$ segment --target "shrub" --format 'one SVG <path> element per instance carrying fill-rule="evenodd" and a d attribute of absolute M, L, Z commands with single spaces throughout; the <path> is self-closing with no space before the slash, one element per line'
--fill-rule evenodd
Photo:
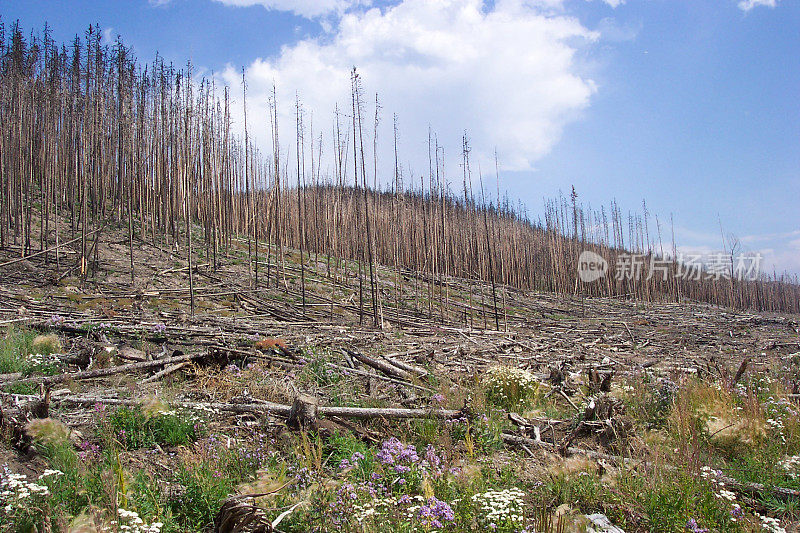
<path fill-rule="evenodd" d="M 531 372 L 517 368 L 506 366 L 497 366 L 489 369 L 484 380 L 485 393 L 487 401 L 501 408 L 509 409 L 524 408 L 534 399 L 539 389 L 539 383 Z"/>

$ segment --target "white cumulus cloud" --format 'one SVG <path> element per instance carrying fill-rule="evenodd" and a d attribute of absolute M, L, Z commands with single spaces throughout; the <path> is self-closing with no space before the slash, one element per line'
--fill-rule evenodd
<path fill-rule="evenodd" d="M 776 7 L 778 0 L 741 0 L 737 5 L 743 11 L 747 12 L 758 6 L 764 6 L 772 8 Z"/>
<path fill-rule="evenodd" d="M 392 114 L 397 112 L 400 130 L 401 164 L 410 164 L 418 176 L 427 170 L 427 139 L 429 126 L 436 132 L 451 166 L 460 160 L 461 136 L 466 129 L 471 139 L 474 161 L 485 161 L 484 171 L 493 171 L 492 154 L 496 146 L 504 169 L 529 169 L 557 143 L 565 126 L 587 107 L 596 88 L 592 80 L 581 74 L 575 57 L 580 48 L 600 37 L 575 19 L 519 0 L 498 0 L 492 8 L 480 0 L 406 0 L 391 8 L 345 13 L 325 35 L 285 46 L 277 57 L 260 58 L 246 67 L 248 87 L 248 127 L 265 146 L 264 152 L 271 153 L 268 102 L 274 82 L 277 87 L 281 119 L 282 147 L 291 145 L 294 138 L 293 102 L 298 93 L 308 118 L 312 115 L 316 138 L 321 130 L 329 140 L 336 102 L 344 113 L 350 113 L 350 72 L 355 65 L 363 79 L 366 100 L 365 143 L 370 148 L 375 94 L 379 95 L 381 107 L 380 158 L 388 163 L 391 156 Z M 220 76 L 232 88 L 232 95 L 241 95 L 241 69 L 230 65 Z M 235 121 L 241 126 L 241 98 L 233 109 Z"/>

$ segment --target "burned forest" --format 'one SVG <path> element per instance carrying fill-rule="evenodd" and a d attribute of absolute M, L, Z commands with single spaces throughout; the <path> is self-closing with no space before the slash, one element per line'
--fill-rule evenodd
<path fill-rule="evenodd" d="M 120 38 L 108 44 L 96 25 L 70 43 L 56 43 L 48 27 L 36 33 L 0 18 L 0 531 L 139 532 L 449 531 L 560 532 L 797 531 L 800 515 L 800 283 L 792 273 L 742 277 L 732 238 L 716 266 L 681 263 L 672 222 L 647 211 L 625 213 L 616 202 L 598 209 L 582 205 L 575 190 L 529 209 L 502 193 L 498 156 L 490 172 L 476 164 L 466 132 L 460 154 L 445 154 L 434 131 L 426 138 L 428 169 L 414 175 L 401 164 L 398 116 L 391 117 L 393 138 L 378 138 L 379 102 L 355 67 L 350 74 L 350 100 L 311 117 L 301 101 L 279 102 L 274 89 L 265 116 L 255 116 L 244 70 L 238 87 L 160 58 L 142 64 Z M 588 282 L 576 275 L 579 256 L 587 250 L 607 260 L 608 275 Z M 378 161 L 379 143 L 393 145 L 394 171 L 386 175 Z M 269 124 L 267 144 L 252 138 L 252 124 Z M 641 262 L 627 275 L 613 275 L 633 256 Z M 286 129 L 278 116 L 291 106 L 294 129 Z M 458 158 L 459 175 L 444 163 Z"/>

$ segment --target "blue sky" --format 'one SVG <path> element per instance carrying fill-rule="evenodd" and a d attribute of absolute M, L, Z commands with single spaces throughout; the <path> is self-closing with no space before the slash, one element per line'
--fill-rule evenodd
<path fill-rule="evenodd" d="M 399 115 L 403 166 L 417 177 L 427 170 L 427 126 L 431 124 L 445 148 L 451 182 L 457 188 L 461 180 L 457 162 L 461 131 L 467 130 L 472 140 L 474 165 L 493 173 L 492 153 L 496 147 L 502 163 L 501 187 L 525 203 L 534 219 L 541 212 L 542 200 L 576 187 L 580 200 L 597 208 L 616 199 L 623 211 L 641 211 L 642 199 L 663 224 L 673 215 L 678 243 L 686 250 L 708 251 L 721 249 L 720 228 L 739 237 L 746 250 L 763 252 L 766 268 L 800 273 L 800 62 L 800 3 L 788 0 L 625 0 L 495 0 L 370 2 L 366 0 L 224 0 L 13 2 L 3 0 L 0 9 L 4 22 L 19 19 L 25 29 L 38 29 L 48 20 L 57 40 L 67 41 L 94 22 L 134 47 L 140 61 L 150 61 L 156 52 L 181 66 L 190 58 L 200 71 L 232 85 L 236 96 L 242 66 L 248 73 L 248 113 L 266 117 L 266 98 L 274 80 L 285 108 L 286 135 L 291 135 L 289 104 L 297 91 L 318 131 L 330 132 L 334 102 L 346 103 L 347 69 L 354 64 L 362 71 L 366 93 L 379 92 L 383 113 L 379 138 L 390 145 L 392 112 Z M 254 134 L 268 143 L 266 120 L 255 119 Z"/>

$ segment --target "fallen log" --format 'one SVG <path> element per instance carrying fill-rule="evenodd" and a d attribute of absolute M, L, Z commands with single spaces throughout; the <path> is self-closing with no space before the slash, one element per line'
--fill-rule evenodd
<path fill-rule="evenodd" d="M 432 409 L 378 408 L 320 406 L 316 408 L 317 416 L 326 416 L 346 418 L 368 419 L 373 418 L 400 419 L 426 418 L 443 419 L 450 419 L 459 418 L 465 415 L 464 411 L 458 410 Z M 266 414 L 289 418 L 293 406 L 263 401 L 265 402 L 236 404 L 230 403 L 202 402 L 172 402 L 172 406 L 185 408 L 237 413 Z M 133 406 L 140 405 L 141 401 L 112 398 L 106 398 L 91 396 L 63 396 L 51 398 L 52 403 L 63 404 L 92 405 L 96 403 L 111 405 Z"/>
<path fill-rule="evenodd" d="M 0 383 L 6 382 L 9 381 L 14 381 L 22 378 L 23 374 L 20 372 L 13 372 L 15 373 L 10 373 L 0 374 Z"/>
<path fill-rule="evenodd" d="M 186 362 L 178 363 L 167 367 L 149 377 L 142 380 L 142 384 L 150 383 L 158 380 L 166 376 L 187 366 L 190 362 Z"/>
<path fill-rule="evenodd" d="M 376 369 L 391 377 L 403 379 L 408 379 L 412 376 L 408 372 L 387 362 L 376 360 L 354 351 L 344 348 L 343 349 L 346 353 L 355 359 L 366 365 Z"/>
<path fill-rule="evenodd" d="M 416 374 L 420 376 L 426 376 L 430 372 L 425 369 L 396 359 L 387 354 L 382 356 L 382 358 L 392 365 L 408 372 Z"/>
<path fill-rule="evenodd" d="M 504 443 L 519 446 L 534 446 L 542 448 L 554 453 L 560 453 L 560 446 L 543 441 L 517 435 L 503 433 L 501 437 Z M 620 464 L 632 461 L 631 459 L 610 455 L 575 447 L 568 447 L 564 450 L 567 455 L 580 454 L 596 460 L 600 459 Z"/>
<path fill-rule="evenodd" d="M 22 256 L 22 257 L 12 260 L 0 264 L 0 268 L 2 268 L 45 254 L 55 251 L 57 252 L 60 247 L 67 246 L 82 239 L 85 236 L 81 236 L 57 245 L 54 247 L 48 248 L 32 254 Z M 105 225 L 102 227 L 87 233 L 85 237 L 87 237 L 96 233 L 105 228 Z"/>
<path fill-rule="evenodd" d="M 12 384 L 29 384 L 27 383 L 49 385 L 63 382 L 104 377 L 116 374 L 141 370 L 162 366 L 186 362 L 203 358 L 208 356 L 209 352 L 200 352 L 198 353 L 163 358 L 157 360 L 133 363 L 103 369 L 99 369 L 49 376 L 38 376 L 19 379 L 12 381 L 7 381 L 0 383 L 0 387 L 4 387 Z"/>

